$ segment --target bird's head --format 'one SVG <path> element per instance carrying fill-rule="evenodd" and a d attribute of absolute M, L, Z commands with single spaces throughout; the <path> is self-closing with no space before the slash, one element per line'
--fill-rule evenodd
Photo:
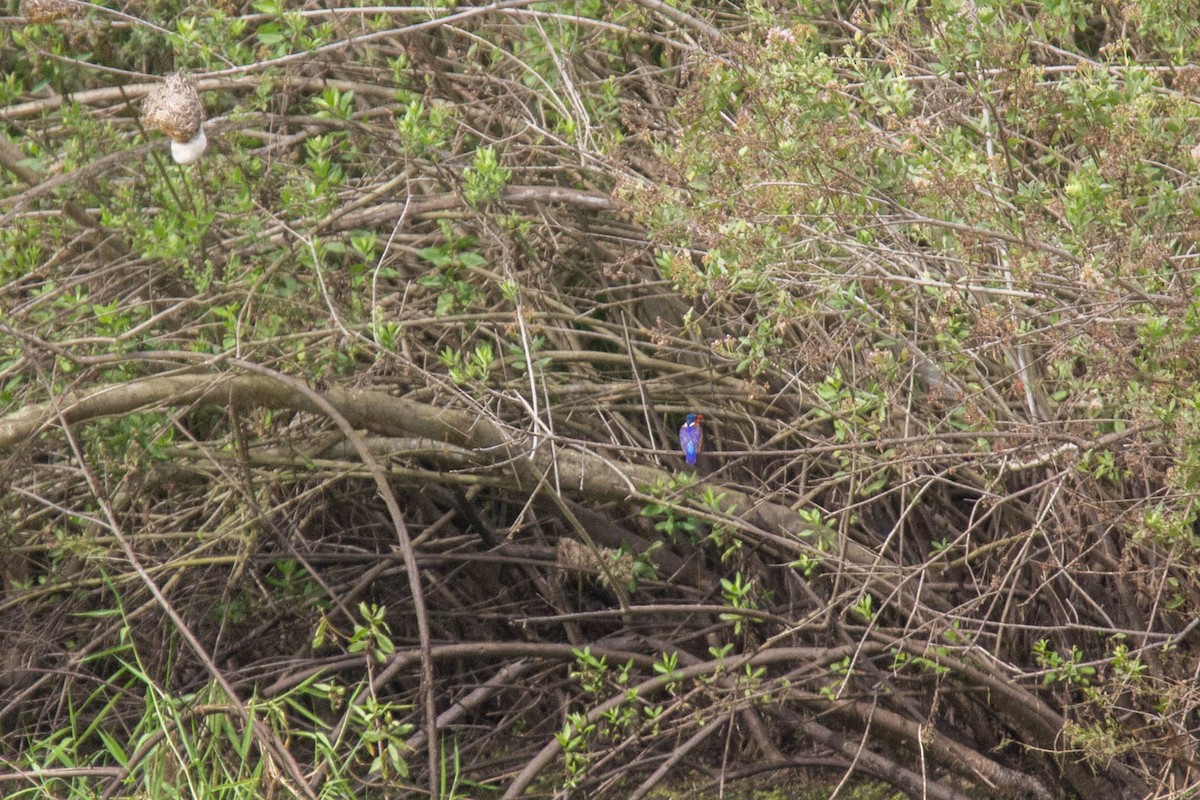
<path fill-rule="evenodd" d="M 701 414 L 688 414 L 685 419 L 685 425 L 689 426 L 697 424 L 701 422 L 703 418 Z"/>

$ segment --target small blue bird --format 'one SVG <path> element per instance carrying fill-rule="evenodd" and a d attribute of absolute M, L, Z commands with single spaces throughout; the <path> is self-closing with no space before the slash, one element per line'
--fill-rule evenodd
<path fill-rule="evenodd" d="M 703 431 L 701 424 L 703 417 L 698 414 L 688 414 L 679 432 L 679 440 L 688 465 L 695 465 L 702 448 L 703 436 Z"/>

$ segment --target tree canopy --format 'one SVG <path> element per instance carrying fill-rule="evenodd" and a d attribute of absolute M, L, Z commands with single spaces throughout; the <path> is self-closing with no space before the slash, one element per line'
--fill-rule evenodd
<path fill-rule="evenodd" d="M 938 799 L 1189 798 L 1197 793 L 1200 415 L 1196 249 L 1200 203 L 1200 28 L 1194 3 L 1043 0 L 788 1 L 524 0 L 415 6 L 164 0 L 124 4 L 26 0 L 0 26 L 0 666 L 0 789 L 6 797 L 619 798 L 784 786 Z M 684 462 L 676 433 L 688 414 L 702 414 L 704 446 L 695 469 Z"/>

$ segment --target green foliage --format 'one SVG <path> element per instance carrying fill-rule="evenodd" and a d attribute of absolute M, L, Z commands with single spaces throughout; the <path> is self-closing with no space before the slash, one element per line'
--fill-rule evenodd
<path fill-rule="evenodd" d="M 846 656 L 829 665 L 829 673 L 834 678 L 819 688 L 820 695 L 830 701 L 835 701 L 853 676 L 852 661 L 851 656 Z"/>
<path fill-rule="evenodd" d="M 733 503 L 724 503 L 728 493 L 718 492 L 712 485 L 704 486 L 704 490 L 696 499 L 698 504 L 710 512 L 712 521 L 707 539 L 720 549 L 722 562 L 727 561 L 742 548 L 742 540 L 736 536 L 736 526 L 722 520 L 722 518 L 736 518 L 737 506 Z"/>
<path fill-rule="evenodd" d="M 736 609 L 755 609 L 759 607 L 755 597 L 757 593 L 754 579 L 746 579 L 740 572 L 734 574 L 732 579 L 720 578 L 722 595 L 727 605 Z M 734 635 L 741 635 L 745 624 L 749 621 L 758 621 L 753 618 L 731 613 L 719 616 L 722 620 L 734 622 Z"/>
<path fill-rule="evenodd" d="M 1044 684 L 1064 683 L 1074 686 L 1089 686 L 1096 672 L 1094 667 L 1082 663 L 1083 654 L 1076 645 L 1072 645 L 1069 651 L 1062 653 L 1052 649 L 1050 642 L 1042 638 L 1033 645 L 1033 655 L 1036 662 L 1045 672 L 1043 679 Z"/>
<path fill-rule="evenodd" d="M 397 712 L 407 710 L 407 706 L 391 703 L 381 702 L 372 697 L 367 697 L 351 706 L 351 724 L 359 737 L 363 748 L 370 759 L 367 769 L 369 775 L 385 779 L 396 777 L 407 778 L 409 774 L 405 754 L 408 749 L 405 739 L 414 729 L 413 725 L 400 722 L 396 717 Z"/>
<path fill-rule="evenodd" d="M 363 623 L 356 623 L 349 641 L 348 650 L 352 652 L 368 652 L 378 663 L 383 663 L 396 651 L 389 627 L 385 619 L 386 608 L 360 602 L 358 609 Z"/>
<path fill-rule="evenodd" d="M 556 739 L 563 753 L 565 773 L 563 788 L 574 789 L 579 785 L 585 774 L 589 763 L 588 747 L 591 738 L 598 728 L 595 724 L 588 722 L 585 715 L 576 713 L 569 713 L 567 721 L 556 735 Z"/>
<path fill-rule="evenodd" d="M 308 571 L 304 569 L 300 563 L 292 559 L 275 559 L 273 565 L 274 569 L 266 576 L 265 581 L 277 594 L 287 602 L 294 603 L 298 608 L 327 607 L 328 601 L 319 585 Z"/>
<path fill-rule="evenodd" d="M 874 600 L 871 594 L 864 594 L 851 606 L 850 610 L 863 621 L 869 623 L 875 621 L 876 613 L 874 607 Z"/>
<path fill-rule="evenodd" d="M 801 539 L 810 542 L 813 548 L 813 553 L 803 552 L 799 558 L 788 564 L 791 568 L 800 570 L 806 578 L 811 578 L 821 564 L 825 553 L 831 549 L 836 541 L 837 532 L 832 521 L 827 519 L 819 508 L 798 509 L 798 514 L 805 527 L 798 535 Z"/>
<path fill-rule="evenodd" d="M 937 675 L 945 675 L 951 672 L 949 668 L 940 664 L 936 659 L 913 655 L 901 650 L 893 650 L 892 670 L 897 672 L 912 668 Z M 935 654 L 939 657 L 949 656 L 949 648 L 940 647 L 935 650 Z"/>
<path fill-rule="evenodd" d="M 486 383 L 489 376 L 494 356 L 490 343 L 483 342 L 476 345 L 474 350 L 467 354 L 448 348 L 444 349 L 439 356 L 443 365 L 447 369 L 452 381 L 459 385 L 475 382 Z"/>
<path fill-rule="evenodd" d="M 631 595 L 645 582 L 659 579 L 659 568 L 655 554 L 664 546 L 662 541 L 654 541 L 638 553 L 634 553 L 626 544 L 614 551 L 603 551 L 602 555 L 608 560 L 609 571 L 619 580 L 624 579 L 624 587 Z M 609 573 L 602 573 L 599 577 L 602 584 L 609 585 Z"/>
<path fill-rule="evenodd" d="M 1089 762 L 1100 768 L 1108 767 L 1114 758 L 1137 748 L 1137 744 L 1124 735 L 1118 722 L 1111 718 L 1088 725 L 1080 725 L 1074 722 L 1065 722 L 1063 731 L 1072 747 L 1083 753 Z"/>
<path fill-rule="evenodd" d="M 653 666 L 655 673 L 668 679 L 668 685 L 671 686 L 677 685 L 678 652 L 664 652 Z"/>
<path fill-rule="evenodd" d="M 492 145 L 477 149 L 471 167 L 465 170 L 463 178 L 463 195 L 472 206 L 480 206 L 498 199 L 511 177 L 511 171 L 500 164 Z"/>
<path fill-rule="evenodd" d="M 474 284 L 467 280 L 467 274 L 480 268 L 487 262 L 480 253 L 461 249 L 470 245 L 469 240 L 451 240 L 445 244 L 421 249 L 419 256 L 433 265 L 436 270 L 423 275 L 418 281 L 419 285 L 437 291 L 436 316 L 445 316 L 457 311 L 469 310 L 480 295 Z"/>
<path fill-rule="evenodd" d="M 323 117 L 348 121 L 352 118 L 354 103 L 354 93 L 351 89 L 344 92 L 335 87 L 328 87 L 317 97 L 313 99 L 313 105 L 317 110 L 315 115 L 318 119 Z"/>
<path fill-rule="evenodd" d="M 584 692 L 590 695 L 597 696 L 605 684 L 608 669 L 606 657 L 595 658 L 591 653 L 590 647 L 572 650 L 576 660 L 575 667 L 569 674 L 572 679 L 578 681 Z"/>
<path fill-rule="evenodd" d="M 439 107 L 428 108 L 421 100 L 413 99 L 404 109 L 403 114 L 395 117 L 395 126 L 402 145 L 413 157 L 430 155 L 440 150 L 446 143 L 449 134 L 445 112 Z"/>
<path fill-rule="evenodd" d="M 464 777 L 464 771 L 459 744 L 455 742 L 451 753 L 448 754 L 444 741 L 441 747 L 439 795 L 446 800 L 467 800 L 472 795 L 460 794 L 460 785 L 474 790 L 475 794 L 494 793 L 498 791 L 498 787 L 487 782 L 477 781 Z"/>
<path fill-rule="evenodd" d="M 880 397 L 871 393 L 862 393 L 847 385 L 839 370 L 835 370 L 818 386 L 813 389 L 822 404 L 815 412 L 819 418 L 830 418 L 837 442 L 847 442 L 882 430 L 886 406 Z"/>
<path fill-rule="evenodd" d="M 145 657 L 126 623 L 117 645 L 88 655 L 82 665 L 106 670 L 109 679 L 69 706 L 67 724 L 48 739 L 27 742 L 21 766 L 33 773 L 48 772 L 45 778 L 36 779 L 34 787 L 8 796 L 34 797 L 52 793 L 70 797 L 88 797 L 86 771 L 126 768 L 127 779 L 155 797 L 189 796 L 244 800 L 269 792 L 275 778 L 252 730 L 255 724 L 276 734 L 310 741 L 320 762 L 329 769 L 328 796 L 347 796 L 354 757 L 348 762 L 327 737 L 328 725 L 313 710 L 314 704 L 342 704 L 346 688 L 311 677 L 272 699 L 253 697 L 243 704 L 249 719 L 240 719 L 231 702 L 214 683 L 187 694 L 175 693 L 150 675 Z M 356 708 L 345 738 L 356 743 L 352 750 L 379 754 L 367 772 L 405 769 L 399 750 L 411 726 L 396 725 L 390 716 L 398 709 L 368 700 Z M 144 698 L 142 716 L 137 719 L 119 719 L 116 708 L 119 696 L 137 694 Z M 99 623 L 124 617 L 119 607 L 89 614 Z M 56 769 L 67 769 L 79 777 L 54 777 Z"/>
<path fill-rule="evenodd" d="M 699 518 L 685 512 L 679 503 L 668 499 L 672 495 L 694 484 L 694 479 L 684 475 L 666 480 L 647 489 L 648 493 L 662 500 L 648 503 L 642 508 L 641 515 L 653 518 L 659 518 L 654 529 L 665 534 L 673 543 L 680 534 L 686 535 L 688 543 L 695 544 L 700 526 Z"/>
<path fill-rule="evenodd" d="M 1146 506 L 1139 525 L 1132 532 L 1135 540 L 1150 541 L 1172 549 L 1193 550 L 1200 546 L 1200 540 L 1195 529 L 1197 510 L 1190 500 L 1181 508 L 1169 508 L 1161 504 Z"/>
<path fill-rule="evenodd" d="M 274 56 L 282 56 L 298 49 L 310 49 L 318 45 L 322 35 L 306 35 L 307 22 L 304 16 L 295 10 L 287 10 L 287 4 L 281 0 L 255 0 L 253 7 L 261 13 L 273 18 L 271 22 L 264 22 L 257 27 L 255 34 L 258 42 Z"/>
<path fill-rule="evenodd" d="M 569 676 L 578 683 L 591 702 L 601 703 L 610 693 L 622 697 L 624 701 L 600 714 L 600 724 L 596 731 L 608 740 L 617 740 L 634 732 L 641 723 L 644 717 L 649 718 L 658 713 L 656 707 L 640 702 L 637 691 L 630 686 L 634 672 L 631 660 L 618 668 L 610 669 L 606 657 L 596 658 L 591 654 L 590 647 L 574 649 L 575 665 Z"/>
<path fill-rule="evenodd" d="M 1148 666 L 1140 657 L 1132 656 L 1127 645 L 1122 643 L 1115 646 L 1111 655 L 1111 664 L 1114 672 L 1120 680 L 1130 682 L 1140 680 L 1146 673 Z"/>

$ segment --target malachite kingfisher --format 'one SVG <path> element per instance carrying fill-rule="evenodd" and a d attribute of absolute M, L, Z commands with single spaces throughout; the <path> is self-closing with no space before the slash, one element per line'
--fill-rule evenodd
<path fill-rule="evenodd" d="M 701 424 L 703 417 L 698 414 L 688 414 L 679 432 L 679 440 L 688 465 L 695 465 L 699 454 L 702 450 L 703 432 Z"/>

